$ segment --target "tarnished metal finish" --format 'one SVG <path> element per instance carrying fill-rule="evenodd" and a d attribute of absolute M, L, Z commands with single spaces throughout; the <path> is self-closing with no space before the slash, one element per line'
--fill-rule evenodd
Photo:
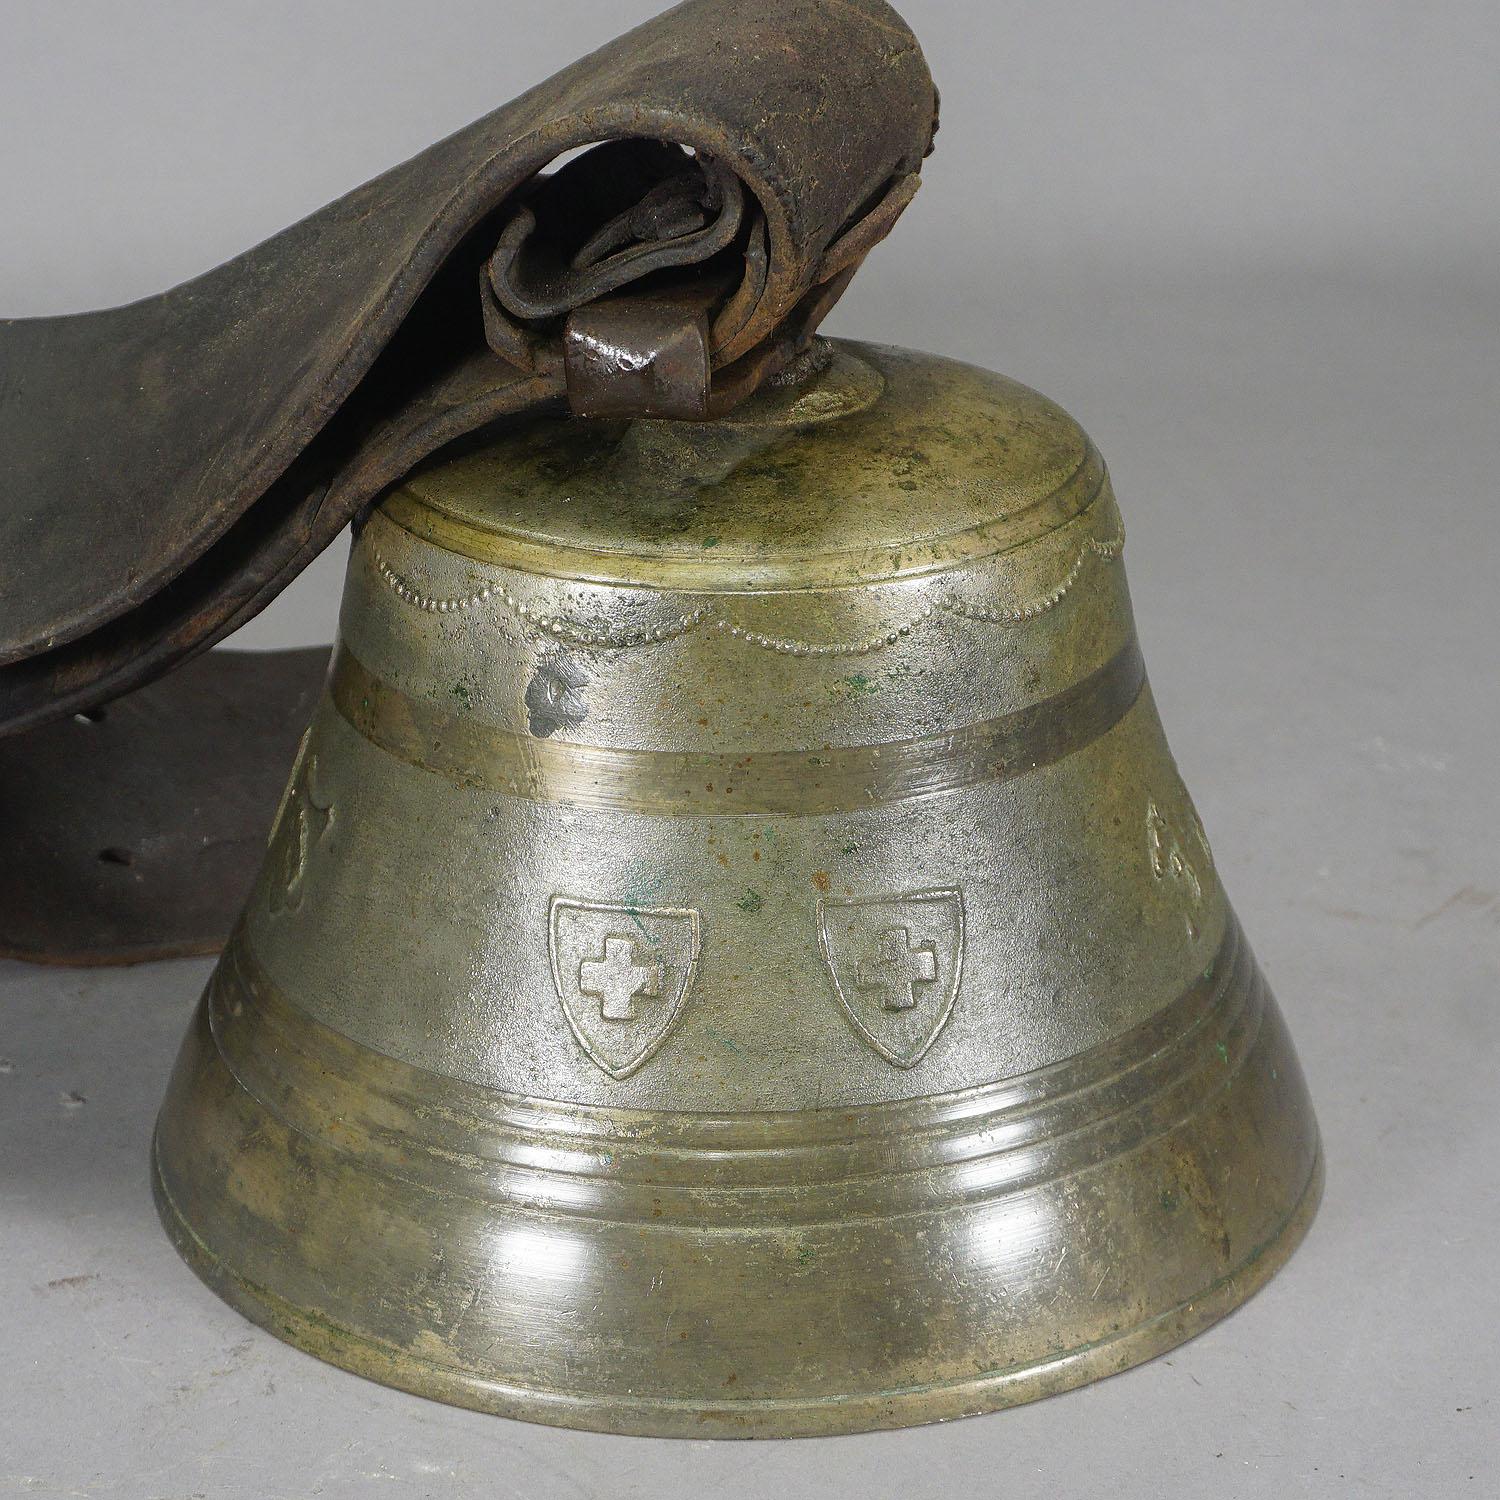
<path fill-rule="evenodd" d="M 705 425 L 540 418 L 406 481 L 366 523 L 352 556 L 337 660 L 289 790 L 265 869 L 185 1047 L 157 1133 L 161 1212 L 185 1256 L 223 1295 L 284 1338 L 372 1377 L 454 1402 L 532 1419 L 630 1432 L 736 1436 L 838 1432 L 964 1415 L 1057 1391 L 1150 1357 L 1228 1311 L 1272 1273 L 1302 1235 L 1319 1191 L 1317 1133 L 1290 1043 L 1228 906 L 1145 685 L 1121 565 L 1121 523 L 1099 456 L 1064 412 L 1000 376 L 897 351 L 842 344 L 804 384 L 763 391 L 730 418 Z"/>

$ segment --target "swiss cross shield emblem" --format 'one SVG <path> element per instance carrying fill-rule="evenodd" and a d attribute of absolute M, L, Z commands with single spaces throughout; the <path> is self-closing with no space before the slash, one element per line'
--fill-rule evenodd
<path fill-rule="evenodd" d="M 700 925 L 697 911 L 600 904 L 556 896 L 551 903 L 549 925 L 550 956 L 555 985 L 568 1025 L 585 1053 L 612 1078 L 623 1079 L 638 1070 L 657 1052 L 678 1019 L 690 989 L 700 949 Z"/>
<path fill-rule="evenodd" d="M 898 1068 L 913 1068 L 926 1054 L 950 1018 L 960 988 L 964 940 L 963 898 L 958 890 L 935 890 L 898 895 L 843 900 L 826 898 L 818 903 L 819 946 L 840 1004 L 857 1033 L 879 1055 Z"/>

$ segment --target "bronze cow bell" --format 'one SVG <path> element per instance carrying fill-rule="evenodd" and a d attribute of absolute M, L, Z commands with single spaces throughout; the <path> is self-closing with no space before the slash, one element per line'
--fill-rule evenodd
<path fill-rule="evenodd" d="M 152 1161 L 161 1215 L 186 1259 L 230 1302 L 283 1338 L 379 1381 L 497 1413 L 631 1433 L 743 1436 L 833 1433 L 959 1416 L 1058 1391 L 1151 1357 L 1227 1313 L 1277 1269 L 1306 1229 L 1320 1186 L 1318 1135 L 1290 1041 L 1231 912 L 1148 691 L 1123 575 L 1121 521 L 1099 454 L 1058 407 L 1002 377 L 918 354 L 818 339 L 821 320 L 912 199 L 936 128 L 936 92 L 916 40 L 884 0 L 690 0 L 187 287 L 83 317 L 0 322 L 0 440 L 14 503 L 0 506 L 0 727 L 12 789 L 44 785 L 69 826 L 32 835 L 0 950 L 59 958 L 138 957 L 216 947 L 266 758 L 300 723 L 308 662 L 200 664 L 61 766 L 59 739 L 250 619 L 352 520 L 357 527 L 337 651 L 248 900 L 201 1004 L 162 1110 Z M 100 836 L 124 810 L 158 852 L 148 861 Z M 64 890 L 96 894 L 105 908 L 49 922 Z"/>
<path fill-rule="evenodd" d="M 1318 1135 L 1291 1044 L 1220 887 L 1209 845 L 1163 738 L 1137 646 L 1121 560 L 1122 522 L 1099 454 L 1062 410 L 1022 386 L 972 368 L 895 349 L 819 345 L 800 372 L 715 422 L 527 417 L 393 488 L 360 530 L 349 571 L 339 646 L 251 900 L 204 999 L 162 1113 L 155 1157 L 160 1207 L 179 1248 L 208 1283 L 256 1321 L 327 1360 L 422 1394 L 511 1416 L 633 1433 L 750 1436 L 846 1432 L 964 1415 L 1062 1390 L 1158 1354 L 1231 1310 L 1271 1275 L 1303 1235 L 1319 1193 Z"/>

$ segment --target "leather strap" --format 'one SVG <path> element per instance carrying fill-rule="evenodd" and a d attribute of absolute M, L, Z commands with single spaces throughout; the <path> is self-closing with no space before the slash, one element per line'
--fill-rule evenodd
<path fill-rule="evenodd" d="M 911 31 L 882 0 L 689 0 L 220 269 L 170 292 L 124 308 L 78 316 L 0 323 L 0 447 L 7 491 L 0 508 L 0 733 L 11 733 L 101 704 L 173 668 L 255 615 L 380 492 L 440 446 L 498 418 L 574 397 L 581 409 L 708 417 L 724 410 L 799 353 L 857 266 L 910 200 L 936 125 L 936 92 Z M 635 345 L 626 365 L 662 363 L 630 390 L 584 356 L 587 339 Z"/>
<path fill-rule="evenodd" d="M 221 947 L 250 891 L 292 759 L 322 688 L 329 652 L 320 647 L 278 653 L 214 652 L 119 702 L 0 742 L 0 957 L 81 966 L 116 965 L 215 952 Z"/>

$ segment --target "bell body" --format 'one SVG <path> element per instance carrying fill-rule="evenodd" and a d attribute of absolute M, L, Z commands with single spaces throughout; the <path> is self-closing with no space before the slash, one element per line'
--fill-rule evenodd
<path fill-rule="evenodd" d="M 510 1415 L 625 1432 L 745 1436 L 839 1432 L 964 1415 L 1060 1390 L 1160 1353 L 1241 1302 L 1283 1262 L 1310 1219 L 1319 1183 L 1317 1132 L 1288 1036 L 1223 895 L 1204 834 L 1165 744 L 1141 665 L 1120 557 L 1122 526 L 1099 455 L 1067 415 L 1032 391 L 968 367 L 898 351 L 835 344 L 827 368 L 709 425 L 532 418 L 409 479 L 366 522 L 354 547 L 335 664 L 288 789 L 263 872 L 188 1037 L 159 1126 L 155 1168 L 164 1221 L 199 1274 L 256 1321 L 328 1360 L 425 1395 Z"/>

